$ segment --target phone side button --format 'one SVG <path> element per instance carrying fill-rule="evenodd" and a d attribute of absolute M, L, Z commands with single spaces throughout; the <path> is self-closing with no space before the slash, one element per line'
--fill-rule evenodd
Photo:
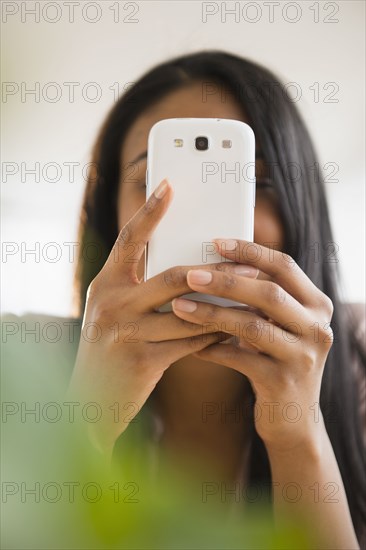
<path fill-rule="evenodd" d="M 255 209 L 256 199 L 256 178 L 254 178 L 253 191 L 253 206 Z"/>

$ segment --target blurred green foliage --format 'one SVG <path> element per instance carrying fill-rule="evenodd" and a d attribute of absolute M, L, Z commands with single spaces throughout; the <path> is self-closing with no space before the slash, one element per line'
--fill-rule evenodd
<path fill-rule="evenodd" d="M 11 549 L 199 549 L 279 549 L 312 548 L 307 534 L 298 526 L 285 522 L 274 531 L 270 508 L 262 504 L 244 506 L 240 503 L 233 508 L 234 495 L 221 499 L 219 491 L 203 499 L 202 477 L 196 476 L 190 463 L 185 471 L 178 471 L 168 462 L 161 464 L 164 475 L 157 478 L 151 475 L 151 444 L 146 441 L 143 415 L 138 415 L 135 422 L 122 434 L 117 456 L 111 467 L 94 449 L 85 436 L 85 422 L 70 422 L 70 415 L 63 414 L 58 418 L 58 403 L 64 413 L 65 392 L 69 373 L 56 350 L 36 343 L 24 345 L 17 340 L 16 345 L 3 345 L 1 382 L 2 404 L 2 548 Z"/>

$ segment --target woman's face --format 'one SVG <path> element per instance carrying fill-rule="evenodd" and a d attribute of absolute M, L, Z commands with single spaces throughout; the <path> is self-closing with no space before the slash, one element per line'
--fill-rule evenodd
<path fill-rule="evenodd" d="M 218 93 L 206 96 L 204 102 L 202 98 L 202 83 L 196 82 L 171 93 L 142 113 L 133 124 L 127 134 L 121 152 L 121 178 L 118 197 L 118 221 L 120 230 L 144 203 L 146 199 L 146 187 L 145 183 L 147 142 L 150 129 L 157 122 L 163 119 L 188 117 L 195 118 L 213 118 L 234 119 L 249 123 L 248 119 L 239 104 L 233 99 L 231 95 Z M 278 210 L 276 195 L 272 186 L 261 186 L 261 178 L 266 175 L 266 168 L 260 153 L 260 144 L 256 143 L 256 167 L 257 185 L 255 215 L 254 242 L 283 251 L 284 241 L 284 233 Z M 144 257 L 137 268 L 137 276 L 142 279 L 144 272 Z M 262 273 L 260 278 L 266 278 Z"/>

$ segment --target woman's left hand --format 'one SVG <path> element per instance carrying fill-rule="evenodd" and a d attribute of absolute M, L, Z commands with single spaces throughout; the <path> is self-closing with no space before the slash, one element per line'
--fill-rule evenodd
<path fill-rule="evenodd" d="M 325 362 L 333 341 L 333 334 L 330 324 L 333 312 L 333 302 L 317 288 L 291 257 L 281 252 L 247 241 L 214 239 L 216 246 L 221 255 L 238 263 L 253 266 L 269 276 L 270 280 L 255 279 L 227 272 L 192 270 L 187 273 L 187 281 L 192 290 L 233 300 L 250 306 L 250 310 L 241 310 L 178 298 L 173 301 L 173 311 L 179 318 L 202 325 L 216 323 L 220 331 L 231 334 L 235 337 L 224 343 L 214 344 L 194 354 L 201 359 L 221 364 L 239 371 L 248 377 L 255 393 L 255 423 L 257 431 L 269 450 L 285 452 L 301 445 L 319 441 L 324 424 L 319 405 L 320 388 Z M 177 309 L 184 302 L 198 305 L 194 311 L 188 312 Z M 199 284 L 195 278 L 196 273 L 210 276 L 211 280 L 203 281 Z"/>

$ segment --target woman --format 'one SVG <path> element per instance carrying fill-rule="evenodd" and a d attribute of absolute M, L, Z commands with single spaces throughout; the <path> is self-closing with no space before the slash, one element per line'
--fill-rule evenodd
<path fill-rule="evenodd" d="M 96 344 L 81 338 L 69 392 L 100 402 L 106 409 L 114 404 L 135 403 L 132 417 L 144 406 L 157 422 L 160 446 L 175 465 L 183 466 L 185 459 L 195 457 L 195 466 L 202 474 L 206 463 L 214 480 L 276 480 L 273 495 L 274 514 L 288 513 L 309 518 L 322 548 L 357 548 L 362 543 L 366 516 L 364 444 L 361 431 L 361 407 L 359 382 L 365 367 L 365 353 L 355 334 L 355 322 L 340 301 L 337 290 L 331 231 L 322 177 L 316 173 L 317 159 L 301 117 L 273 74 L 256 64 L 230 54 L 213 51 L 184 56 L 155 67 L 132 86 L 110 111 L 93 149 L 93 167 L 85 193 L 80 230 L 81 252 L 77 273 L 79 314 L 84 316 L 83 324 L 96 323 L 102 335 Z M 230 118 L 245 121 L 254 129 L 257 146 L 257 189 L 254 238 L 256 255 L 245 241 L 215 242 L 224 259 L 220 265 L 177 266 L 143 283 L 144 247 L 172 201 L 174 184 L 164 181 L 145 205 L 146 136 L 157 120 L 180 117 Z M 104 421 L 96 425 L 89 437 L 109 457 L 128 423 Z M 179 296 L 193 290 L 205 292 L 248 303 L 249 311 L 233 310 L 180 300 Z M 250 405 L 253 415 L 241 415 L 236 422 L 218 422 L 217 409 L 236 410 L 244 403 Z M 280 496 L 284 485 L 295 482 L 301 488 L 302 498 L 293 505 Z M 103 251 L 96 262 L 86 261 L 83 252 L 89 245 Z M 156 307 L 173 299 L 173 312 L 158 313 Z M 232 329 L 238 321 L 241 327 L 257 327 L 255 338 L 248 329 L 235 334 Z M 337 502 L 327 500 L 330 482 L 336 486 Z M 321 496 L 316 502 L 310 489 L 317 482 Z M 221 330 L 203 331 L 213 320 Z M 134 250 L 132 263 L 125 258 Z M 296 178 L 289 170 L 296 165 Z"/>

